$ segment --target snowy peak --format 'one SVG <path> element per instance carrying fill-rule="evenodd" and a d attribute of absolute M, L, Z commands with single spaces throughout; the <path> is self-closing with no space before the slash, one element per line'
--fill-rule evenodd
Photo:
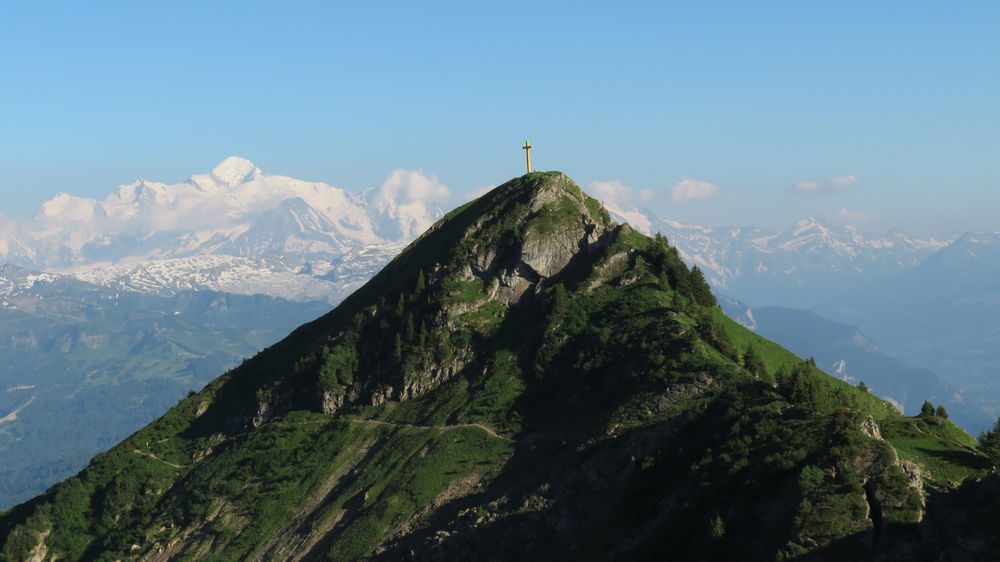
<path fill-rule="evenodd" d="M 186 183 L 169 184 L 141 179 L 117 188 L 101 201 L 60 194 L 49 200 L 32 220 L 12 222 L 0 230 L 0 260 L 35 269 L 73 271 L 91 266 L 212 255 L 278 260 L 297 265 L 316 260 L 331 260 L 351 250 L 368 246 L 408 242 L 420 234 L 443 214 L 436 204 L 449 198 L 448 187 L 418 171 L 395 170 L 382 185 L 355 195 L 332 185 L 264 173 L 247 158 L 228 157 L 207 173 L 192 175 Z"/>
<path fill-rule="evenodd" d="M 97 200 L 77 197 L 64 193 L 59 193 L 43 204 L 38 216 L 42 219 L 53 219 L 77 222 L 90 220 L 105 216 L 103 209 Z"/>
<path fill-rule="evenodd" d="M 831 251 L 840 256 L 850 259 L 859 255 L 858 240 L 854 232 L 846 229 L 836 233 L 821 221 L 815 218 L 809 218 L 799 222 L 791 229 L 777 236 L 773 241 L 774 245 L 778 248 L 785 251 L 801 251 L 812 253 Z"/>
<path fill-rule="evenodd" d="M 625 210 L 610 208 L 612 216 L 646 233 L 663 233 L 686 261 L 701 268 L 713 286 L 724 289 L 749 301 L 762 304 L 781 303 L 805 306 L 826 300 L 846 287 L 887 278 L 897 273 L 917 267 L 930 256 L 952 243 L 950 239 L 916 239 L 897 229 L 881 237 L 868 237 L 852 227 L 829 224 L 817 217 L 807 218 L 780 232 L 751 227 L 735 228 L 712 228 L 683 224 L 640 209 Z"/>
<path fill-rule="evenodd" d="M 219 185 L 225 187 L 233 187 L 247 182 L 265 174 L 250 161 L 240 157 L 232 156 L 225 159 L 216 166 L 210 173 L 211 178 Z"/>

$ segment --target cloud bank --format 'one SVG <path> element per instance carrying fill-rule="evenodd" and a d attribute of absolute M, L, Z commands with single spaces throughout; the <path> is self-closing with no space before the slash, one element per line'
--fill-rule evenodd
<path fill-rule="evenodd" d="M 674 185 L 671 190 L 671 196 L 674 201 L 680 202 L 684 202 L 712 197 L 718 193 L 719 189 L 718 185 L 688 177 L 684 177 L 682 180 Z"/>
<path fill-rule="evenodd" d="M 794 186 L 794 191 L 801 193 L 833 193 L 846 190 L 855 186 L 860 181 L 855 175 L 843 175 L 829 178 L 825 182 L 801 181 Z"/>

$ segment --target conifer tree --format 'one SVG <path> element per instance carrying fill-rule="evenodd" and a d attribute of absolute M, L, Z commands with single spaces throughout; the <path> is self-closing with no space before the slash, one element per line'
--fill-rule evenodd
<path fill-rule="evenodd" d="M 714 306 L 716 301 L 714 296 L 701 269 L 694 265 L 690 272 L 690 289 L 693 300 L 699 304 L 706 306 Z"/>
<path fill-rule="evenodd" d="M 405 302 L 403 293 L 401 292 L 396 306 L 395 313 L 397 317 L 402 318 L 405 311 Z"/>
<path fill-rule="evenodd" d="M 757 354 L 753 346 L 752 346 L 748 346 L 743 356 L 743 363 L 745 368 L 751 373 L 758 376 L 766 375 L 766 367 L 762 359 Z"/>
<path fill-rule="evenodd" d="M 933 404 L 926 400 L 925 400 L 921 407 L 920 416 L 927 417 L 934 415 L 935 411 Z"/>
<path fill-rule="evenodd" d="M 402 359 L 402 342 L 399 333 L 396 333 L 394 341 L 393 356 L 396 362 L 400 363 Z"/>
<path fill-rule="evenodd" d="M 936 410 L 935 415 L 940 418 L 945 419 L 949 419 L 949 415 L 947 411 L 944 407 L 943 405 L 939 405 Z"/>
<path fill-rule="evenodd" d="M 415 297 L 419 297 L 424 291 L 426 287 L 426 282 L 424 274 L 422 268 L 418 273 L 414 291 Z"/>
<path fill-rule="evenodd" d="M 994 467 L 1000 466 L 1000 418 L 998 418 L 995 423 L 993 428 L 986 432 L 981 433 L 978 439 L 979 447 L 980 451 L 986 455 L 992 463 Z"/>
<path fill-rule="evenodd" d="M 416 334 L 415 329 L 414 319 L 411 313 L 407 318 L 405 337 L 407 342 L 411 344 L 415 341 Z"/>

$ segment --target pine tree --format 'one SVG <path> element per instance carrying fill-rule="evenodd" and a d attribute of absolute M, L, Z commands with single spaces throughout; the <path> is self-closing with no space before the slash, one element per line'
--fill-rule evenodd
<path fill-rule="evenodd" d="M 790 372 L 784 371 L 779 371 L 779 391 L 791 402 L 804 409 L 811 410 L 818 407 L 820 389 L 818 388 L 816 379 L 812 371 L 810 361 L 799 362 Z"/>
<path fill-rule="evenodd" d="M 995 423 L 993 428 L 989 431 L 981 433 L 978 439 L 979 447 L 980 451 L 988 457 L 995 467 L 1000 465 L 1000 418 L 998 418 Z"/>
<path fill-rule="evenodd" d="M 934 415 L 935 411 L 933 404 L 926 400 L 925 400 L 921 407 L 920 416 L 925 417 L 929 417 Z"/>
<path fill-rule="evenodd" d="M 404 297 L 401 291 L 396 307 L 395 312 L 396 316 L 400 318 L 404 315 L 405 309 L 405 302 Z"/>
<path fill-rule="evenodd" d="M 763 361 L 757 354 L 753 346 L 752 345 L 747 347 L 747 348 L 743 355 L 743 363 L 746 370 L 755 375 L 760 376 L 766 375 L 767 373 L 766 367 Z"/>
<path fill-rule="evenodd" d="M 724 521 L 721 516 L 717 515 L 710 520 L 710 528 L 709 530 L 711 538 L 716 539 L 721 539 L 725 536 L 726 530 Z"/>
<path fill-rule="evenodd" d="M 857 386 L 861 391 L 865 392 L 869 392 L 869 388 L 864 381 L 859 381 L 858 385 Z"/>
<path fill-rule="evenodd" d="M 407 343 L 412 344 L 415 340 L 416 334 L 414 320 L 412 313 L 407 317 L 406 330 L 405 335 Z"/>
<path fill-rule="evenodd" d="M 402 342 L 399 333 L 397 333 L 394 340 L 393 355 L 394 358 L 397 363 L 400 363 L 402 359 Z"/>
<path fill-rule="evenodd" d="M 939 405 L 936 410 L 935 415 L 940 418 L 945 419 L 949 419 L 949 415 L 947 411 L 943 405 Z"/>
<path fill-rule="evenodd" d="M 415 297 L 419 297 L 424 291 L 426 287 L 426 282 L 424 274 L 422 268 L 418 273 L 414 291 Z"/>
<path fill-rule="evenodd" d="M 702 271 L 697 266 L 693 266 L 690 272 L 690 294 L 694 301 L 704 306 L 714 306 L 716 302 L 715 298 Z"/>
<path fill-rule="evenodd" d="M 676 291 L 683 295 L 688 296 L 692 296 L 691 275 L 684 264 L 676 248 L 671 246 L 668 252 L 669 257 L 666 264 L 667 272 L 671 287 Z"/>

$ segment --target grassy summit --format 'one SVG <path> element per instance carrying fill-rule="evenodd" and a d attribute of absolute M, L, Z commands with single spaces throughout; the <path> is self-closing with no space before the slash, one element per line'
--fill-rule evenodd
<path fill-rule="evenodd" d="M 911 559 L 913 552 L 950 552 L 964 535 L 947 522 L 959 482 L 984 473 L 984 463 L 965 434 L 947 420 L 902 418 L 888 403 L 837 380 L 723 316 L 699 271 L 688 269 L 667 242 L 612 223 L 604 209 L 560 172 L 539 172 L 516 178 L 446 216 L 343 304 L 217 380 L 105 454 L 78 475 L 0 517 L 3 559 L 169 560 L 430 559 L 789 559 L 804 555 L 820 559 Z"/>

